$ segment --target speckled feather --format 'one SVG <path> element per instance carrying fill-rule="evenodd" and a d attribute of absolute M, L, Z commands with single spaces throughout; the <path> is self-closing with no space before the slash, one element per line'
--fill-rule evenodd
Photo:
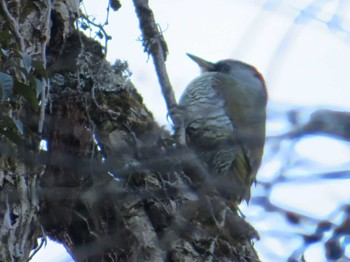
<path fill-rule="evenodd" d="M 244 76 L 246 68 L 253 68 L 243 63 L 231 60 L 224 60 L 214 65 L 218 68 L 212 72 L 205 72 L 190 83 L 181 97 L 179 104 L 184 110 L 184 120 L 186 128 L 187 145 L 194 150 L 213 175 L 212 179 L 221 195 L 229 199 L 239 202 L 243 199 L 248 202 L 250 198 L 250 188 L 256 176 L 261 161 L 265 139 L 265 123 L 266 115 L 265 111 L 267 96 L 264 82 L 261 75 L 256 71 L 251 71 L 252 75 Z M 236 76 L 221 65 L 227 61 L 230 70 L 238 64 L 238 72 L 243 68 L 243 74 Z"/>

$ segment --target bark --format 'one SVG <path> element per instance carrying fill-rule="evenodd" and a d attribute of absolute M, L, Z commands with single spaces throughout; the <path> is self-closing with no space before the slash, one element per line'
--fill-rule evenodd
<path fill-rule="evenodd" d="M 59 1 L 18 1 L 2 1 L 0 25 L 0 34 L 9 36 L 0 42 L 2 49 L 11 53 L 8 59 L 3 53 L 0 70 L 15 80 L 13 93 L 0 102 L 2 129 L 0 140 L 0 182 L 1 230 L 0 261 L 28 261 L 30 251 L 36 250 L 36 238 L 46 236 L 63 244 L 76 261 L 254 261 L 259 260 L 250 241 L 258 236 L 256 231 L 238 215 L 236 208 L 220 198 L 210 186 L 209 176 L 194 154 L 187 149 L 176 147 L 174 140 L 168 132 L 159 127 L 143 103 L 141 97 L 124 73 L 125 66 L 121 63 L 110 65 L 105 59 L 101 45 L 74 29 L 74 22 L 79 17 L 78 2 L 73 0 Z M 35 88 L 38 93 L 34 97 L 23 91 L 24 86 Z M 40 140 L 47 141 L 47 150 L 38 150 Z M 16 57 L 15 50 L 22 51 Z"/>

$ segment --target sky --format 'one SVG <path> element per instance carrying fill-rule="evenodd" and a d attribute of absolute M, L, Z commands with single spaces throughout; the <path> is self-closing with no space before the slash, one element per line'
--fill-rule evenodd
<path fill-rule="evenodd" d="M 277 1 L 247 0 L 150 0 L 150 4 L 168 45 L 169 53 L 167 64 L 168 73 L 178 99 L 186 86 L 194 77 L 199 76 L 199 68 L 185 54 L 190 53 L 213 62 L 229 58 L 240 60 L 253 65 L 264 75 L 267 84 L 269 96 L 268 114 L 278 116 L 282 108 L 316 108 L 320 107 L 350 109 L 349 67 L 350 55 L 350 20 L 345 18 L 346 11 L 350 11 L 350 1 L 334 0 L 320 0 L 316 1 L 304 0 Z M 122 7 L 117 13 L 111 12 L 109 16 L 109 25 L 104 28 L 113 37 L 108 46 L 107 59 L 113 63 L 116 59 L 127 60 L 132 74 L 131 79 L 143 97 L 146 104 L 160 124 L 169 126 L 166 117 L 166 110 L 151 58 L 144 54 L 138 27 L 138 22 L 131 0 L 121 1 Z M 350 194 L 346 192 L 349 185 L 343 182 L 343 186 L 329 184 L 316 186 L 322 191 L 314 191 L 315 184 L 304 184 L 277 188 L 271 197 L 274 201 L 317 217 L 322 217 L 333 211 L 338 202 L 350 199 Z M 349 163 L 350 147 L 333 139 L 317 136 L 300 142 L 295 149 L 300 155 L 315 161 L 315 165 L 323 168 Z M 300 244 L 297 239 L 290 240 L 287 244 L 281 245 L 281 240 L 267 235 L 264 241 L 257 242 L 256 247 L 262 256 L 277 259 Z M 95 22 L 101 23 L 105 21 L 107 1 L 85 0 L 84 8 L 87 14 L 97 17 Z M 31 261 L 71 261 L 61 254 L 50 250 L 54 249 L 45 248 Z M 260 172 L 262 179 L 279 165 L 278 161 L 272 161 Z M 270 216 L 270 224 L 265 221 L 254 221 L 267 231 L 274 221 L 278 222 L 281 218 Z M 320 252 L 320 248 L 316 246 L 307 255 L 320 261 L 325 261 Z M 268 128 L 268 134 L 280 131 L 285 127 L 271 124 Z M 313 204 L 319 200 L 320 195 L 326 195 L 323 208 L 318 208 Z M 265 248 L 275 246 L 276 254 L 269 254 Z M 56 258 L 48 259 L 48 255 L 59 254 Z M 313 198 L 308 197 L 310 190 L 315 193 Z M 301 197 L 289 197 L 296 194 Z M 254 208 L 249 212 L 257 212 Z"/>
<path fill-rule="evenodd" d="M 199 68 L 184 54 L 191 53 L 213 62 L 228 58 L 242 60 L 255 66 L 264 74 L 268 87 L 270 101 L 290 104 L 311 106 L 316 105 L 350 107 L 347 80 L 348 62 L 350 58 L 349 44 L 350 34 L 330 30 L 325 22 L 309 18 L 308 14 L 299 11 L 313 1 L 297 1 L 223 0 L 176 0 L 152 0 L 150 4 L 169 47 L 167 66 L 175 92 L 178 98 L 188 83 L 199 74 Z M 108 31 L 113 40 L 109 43 L 107 59 L 113 62 L 117 59 L 127 60 L 133 73 L 132 80 L 144 98 L 146 104 L 151 110 L 159 122 L 166 124 L 166 111 L 151 60 L 143 53 L 137 19 L 131 1 L 122 1 L 123 7 L 117 13 L 110 13 Z M 93 0 L 85 0 L 86 12 L 99 18 L 103 23 L 106 6 L 101 4 L 93 5 Z M 333 13 L 338 1 L 334 0 L 324 6 L 319 19 L 329 19 Z M 350 31 L 350 20 L 347 26 Z"/>

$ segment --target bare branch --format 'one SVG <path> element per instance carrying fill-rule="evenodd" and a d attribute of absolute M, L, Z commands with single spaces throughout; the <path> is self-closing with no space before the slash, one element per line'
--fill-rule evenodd
<path fill-rule="evenodd" d="M 105 57 L 107 55 L 108 47 L 108 42 L 111 38 L 111 37 L 106 31 L 104 28 L 104 26 L 108 24 L 108 13 L 105 23 L 103 25 L 95 23 L 84 14 L 82 14 L 80 18 L 85 20 L 90 24 L 94 26 L 100 30 L 103 33 L 105 41 L 104 48 L 104 53 Z"/>
<path fill-rule="evenodd" d="M 47 45 L 50 39 L 50 29 L 51 11 L 52 7 L 51 4 L 51 0 L 47 0 L 47 10 L 45 22 L 45 34 L 43 38 L 43 40 L 41 44 L 41 52 L 43 65 L 46 70 L 46 51 Z M 39 134 L 41 134 L 43 130 L 43 126 L 45 118 L 45 112 L 49 94 L 50 86 L 50 81 L 49 79 L 45 79 L 41 88 L 41 104 L 40 117 L 38 126 L 38 130 Z"/>
<path fill-rule="evenodd" d="M 295 127 L 290 131 L 284 134 L 276 136 L 269 137 L 268 139 L 293 139 L 300 138 L 307 135 L 320 134 L 326 135 L 347 141 L 350 141 L 350 112 L 344 111 L 338 111 L 326 109 L 320 109 L 312 113 L 309 120 L 305 123 L 303 123 L 299 120 L 295 120 L 297 123 L 293 123 Z M 289 114 L 298 114 L 303 112 L 297 112 L 294 111 Z"/>
<path fill-rule="evenodd" d="M 15 19 L 10 13 L 4 0 L 1 1 L 2 5 L 2 8 L 8 21 L 10 26 L 15 34 L 19 42 L 20 48 L 22 52 L 25 51 L 25 45 L 23 37 L 19 30 L 19 25 L 17 21 Z"/>
<path fill-rule="evenodd" d="M 148 0 L 134 0 L 134 5 L 139 21 L 143 37 L 143 41 L 144 51 L 151 55 L 153 59 L 157 75 L 166 104 L 169 115 L 174 125 L 176 133 L 176 140 L 178 144 L 182 146 L 186 145 L 184 126 L 180 112 L 178 108 L 174 93 L 166 69 L 165 62 L 168 50 L 167 45 L 162 35 L 159 31 L 158 27 L 155 21 L 153 13 L 148 4 Z"/>

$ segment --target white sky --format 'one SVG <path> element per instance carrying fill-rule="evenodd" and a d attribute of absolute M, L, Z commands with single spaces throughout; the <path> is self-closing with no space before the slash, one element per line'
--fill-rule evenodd
<path fill-rule="evenodd" d="M 270 101 L 303 105 L 328 105 L 344 107 L 350 107 L 348 102 L 350 97 L 347 73 L 350 59 L 349 36 L 344 33 L 335 33 L 329 30 L 325 24 L 316 20 L 306 20 L 298 25 L 292 24 L 295 17 L 303 20 L 297 7 L 304 7 L 309 1 L 287 1 L 283 4 L 277 5 L 274 10 L 262 8 L 264 1 L 258 0 L 179 0 L 175 1 L 167 0 L 154 0 L 149 2 L 162 29 L 170 51 L 167 63 L 169 74 L 178 98 L 186 86 L 199 72 L 198 67 L 184 54 L 188 52 L 212 61 L 228 58 L 243 60 L 256 66 L 265 76 L 268 86 Z M 110 13 L 108 30 L 113 39 L 109 44 L 108 60 L 114 62 L 116 58 L 127 60 L 133 73 L 132 79 L 147 104 L 159 122 L 166 124 L 166 111 L 153 67 L 152 60 L 147 61 L 147 55 L 143 53 L 141 42 L 136 40 L 140 37 L 137 18 L 134 13 L 132 1 L 122 1 L 123 7 L 116 13 Z M 106 6 L 101 4 L 92 5 L 93 0 L 86 0 L 86 9 L 89 14 L 101 17 L 99 21 L 103 22 Z M 333 0 L 331 4 L 327 4 L 322 12 L 321 18 L 327 18 L 333 13 L 337 1 Z"/>
<path fill-rule="evenodd" d="M 350 33 L 330 30 L 325 22 L 329 21 L 337 6 L 338 0 L 316 1 L 322 6 L 316 18 L 309 12 L 300 13 L 300 11 L 313 1 L 307 0 L 274 1 L 247 0 L 150 0 L 151 7 L 168 43 L 169 51 L 167 68 L 178 99 L 185 87 L 199 72 L 199 68 L 184 54 L 188 52 L 214 62 L 226 58 L 242 60 L 255 66 L 264 74 L 267 83 L 271 109 L 274 104 L 293 104 L 301 106 L 315 106 L 319 105 L 350 108 L 349 70 L 350 66 Z M 121 9 L 115 13 L 111 12 L 106 30 L 112 37 L 108 47 L 108 58 L 112 63 L 117 58 L 128 61 L 132 76 L 132 81 L 144 98 L 145 103 L 160 123 L 166 125 L 166 111 L 151 59 L 147 61 L 147 55 L 143 53 L 141 42 L 137 40 L 140 36 L 137 20 L 131 0 L 124 0 Z M 103 23 L 105 18 L 106 1 L 84 0 L 87 13 L 97 17 L 97 22 Z M 318 152 L 318 159 L 330 159 L 329 152 L 335 152 L 343 156 L 349 153 L 349 148 L 331 151 L 326 148 Z M 297 148 L 308 157 L 320 143 L 315 141 L 311 146 Z M 292 188 L 274 192 L 283 201 L 283 196 L 295 194 Z M 262 251 L 271 242 L 280 241 L 269 238 L 264 242 L 257 243 L 256 247 Z M 310 261 L 322 261 L 317 248 L 313 253 L 309 250 L 309 257 L 318 259 Z M 64 260 L 45 260 L 36 256 L 32 261 L 70 261 L 60 257 Z M 350 30 L 350 21 L 344 21 L 343 29 Z M 340 12 L 350 11 L 349 6 L 341 6 Z M 301 207 L 297 199 L 289 205 Z M 336 187 L 330 194 L 331 194 L 340 189 Z M 315 200 L 311 198 L 309 207 Z M 345 156 L 344 162 L 350 162 Z M 332 205 L 337 201 L 332 198 Z"/>

